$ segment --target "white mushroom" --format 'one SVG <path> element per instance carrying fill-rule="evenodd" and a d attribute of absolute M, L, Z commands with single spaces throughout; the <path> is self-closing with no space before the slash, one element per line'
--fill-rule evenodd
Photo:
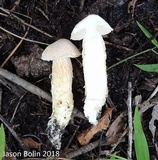
<path fill-rule="evenodd" d="M 85 96 L 84 113 L 87 118 L 88 118 L 89 122 L 93 124 L 97 124 L 97 117 L 101 110 L 103 105 L 105 104 L 106 99 L 108 95 L 107 77 L 106 64 L 106 50 L 102 35 L 105 35 L 109 33 L 113 30 L 107 22 L 103 19 L 97 15 L 89 15 L 77 24 L 74 28 L 71 34 L 71 39 L 74 40 L 79 40 L 83 39 L 82 45 L 83 49 L 82 52 L 83 62 L 83 66 L 85 85 Z"/>
<path fill-rule="evenodd" d="M 70 120 L 73 108 L 73 104 L 72 83 L 72 79 L 73 75 L 72 68 L 72 64 L 70 58 L 74 58 L 79 56 L 80 54 L 79 50 L 68 40 L 66 39 L 61 39 L 57 41 L 50 45 L 43 51 L 41 60 L 42 59 L 48 61 L 53 60 L 52 67 L 52 77 L 51 84 L 52 104 L 52 114 L 48 123 L 48 130 L 47 128 L 49 138 L 54 147 L 55 147 L 60 150 L 61 144 L 61 139 L 63 132 L 69 121 Z"/>

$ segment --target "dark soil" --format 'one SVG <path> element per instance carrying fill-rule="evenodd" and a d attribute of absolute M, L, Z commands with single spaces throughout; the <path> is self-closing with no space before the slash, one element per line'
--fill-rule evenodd
<path fill-rule="evenodd" d="M 129 0 L 87 0 L 82 7 L 82 0 L 78 1 L 72 0 L 31 0 L 33 1 L 21 0 L 17 1 L 13 0 L 1 0 L 0 7 L 9 10 L 10 15 L 0 8 L 0 24 L 1 28 L 0 33 L 0 64 L 2 64 L 17 45 L 20 39 L 3 30 L 3 28 L 21 37 L 28 31 L 26 38 L 49 44 L 61 38 L 65 38 L 70 39 L 70 35 L 75 25 L 86 16 L 90 14 L 98 14 L 110 24 L 114 31 L 104 38 L 107 50 L 107 68 L 122 60 L 137 53 L 153 47 L 151 43 L 140 30 L 136 23 L 137 19 L 151 34 L 155 35 L 158 30 L 158 2 L 155 0 L 138 1 L 133 8 L 131 6 L 128 13 Z M 40 147 L 35 145 L 26 148 L 35 151 L 55 151 L 52 147 L 47 137 L 46 133 L 47 123 L 51 114 L 51 104 L 45 100 L 32 94 L 0 77 L 0 81 L 2 92 L 2 102 L 0 108 L 0 113 L 10 126 L 16 133 L 20 139 L 28 137 L 32 138 L 36 143 L 41 144 Z M 109 96 L 111 103 L 107 102 L 107 106 L 115 108 L 113 114 L 112 120 L 120 113 L 127 109 L 128 82 L 132 82 L 133 98 L 137 95 L 142 95 L 142 101 L 146 101 L 158 84 L 158 73 L 148 73 L 140 70 L 133 65 L 136 64 L 149 64 L 158 62 L 158 56 L 152 52 L 148 52 L 125 62 L 108 70 L 108 78 Z M 40 63 L 42 63 L 39 56 L 47 45 L 41 44 L 36 44 L 35 42 L 23 41 L 10 60 L 2 67 L 9 71 L 18 75 L 24 79 L 34 84 L 44 90 L 50 93 L 50 80 L 49 75 L 51 72 L 51 63 L 43 64 L 41 69 Z M 86 119 L 79 118 L 75 118 L 73 123 L 68 125 L 63 136 L 61 153 L 65 154 L 81 147 L 75 137 L 90 125 Z M 72 59 L 74 75 L 73 88 L 75 106 L 78 110 L 83 111 L 84 87 L 84 82 L 82 68 L 82 58 Z M 151 118 L 151 114 L 152 110 L 148 110 L 143 117 L 143 124 L 145 133 L 148 141 L 151 159 L 158 158 L 152 141 L 152 137 L 148 127 L 148 124 Z M 9 130 L 5 126 L 6 136 L 7 148 L 13 152 L 19 152 L 24 150 Z M 99 157 L 100 151 L 98 147 L 88 152 L 74 158 L 79 160 L 86 159 L 95 159 Z M 118 155 L 126 157 L 128 142 L 127 140 L 117 146 Z M 47 35 L 27 26 L 22 20 L 34 27 L 49 34 Z M 82 50 L 81 41 L 72 41 L 80 50 Z M 103 133 L 98 133 L 92 141 L 98 140 Z M 71 138 L 75 131 L 77 131 L 73 138 L 71 144 L 67 146 Z M 104 150 L 109 150 L 110 146 L 104 146 Z M 34 57 L 33 64 L 29 61 Z M 19 21 L 14 15 L 22 19 Z M 104 132 L 103 134 L 104 139 L 106 139 Z M 16 87 L 13 89 L 9 85 Z M 135 155 L 133 150 L 133 157 Z M 107 157 L 103 155 L 101 157 Z"/>

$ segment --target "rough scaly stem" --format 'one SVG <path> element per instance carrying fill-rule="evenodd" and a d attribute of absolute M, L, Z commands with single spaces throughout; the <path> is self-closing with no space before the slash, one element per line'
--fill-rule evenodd
<path fill-rule="evenodd" d="M 52 66 L 52 78 L 51 83 L 52 103 L 52 114 L 48 123 L 48 127 L 47 132 L 48 132 L 48 136 L 52 144 L 58 149 L 62 148 L 61 147 L 61 138 L 63 134 L 65 128 L 69 122 L 69 120 L 70 120 L 73 108 L 73 103 L 72 84 L 72 77 L 73 75 L 72 70 L 72 66 L 70 58 L 61 58 L 54 60 Z"/>

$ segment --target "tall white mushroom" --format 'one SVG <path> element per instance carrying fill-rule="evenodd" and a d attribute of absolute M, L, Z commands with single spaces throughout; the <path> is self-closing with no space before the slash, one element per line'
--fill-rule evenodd
<path fill-rule="evenodd" d="M 83 39 L 82 45 L 83 49 L 82 52 L 83 62 L 83 66 L 85 85 L 85 96 L 84 113 L 87 118 L 88 118 L 89 122 L 93 124 L 97 124 L 97 117 L 102 107 L 105 103 L 106 99 L 108 95 L 107 76 L 106 65 L 106 50 L 102 35 L 105 35 L 109 33 L 113 30 L 107 22 L 103 19 L 97 15 L 89 15 L 77 24 L 74 28 L 71 34 L 71 39 L 74 40 L 81 40 Z"/>
<path fill-rule="evenodd" d="M 72 83 L 72 79 L 73 75 L 72 68 L 72 64 L 70 58 L 74 58 L 79 56 L 80 54 L 79 50 L 68 40 L 66 39 L 61 39 L 46 47 L 42 54 L 42 58 L 41 59 L 48 61 L 53 60 L 52 67 L 52 77 L 51 84 L 52 104 L 52 114 L 48 123 L 48 130 L 47 128 L 48 133 L 48 137 L 55 148 L 59 149 L 61 148 L 61 138 L 65 128 L 69 122 L 72 112 L 73 108 L 73 104 Z"/>

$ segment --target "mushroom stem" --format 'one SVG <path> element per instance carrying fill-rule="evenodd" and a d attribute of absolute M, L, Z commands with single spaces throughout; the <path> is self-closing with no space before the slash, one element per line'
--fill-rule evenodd
<path fill-rule="evenodd" d="M 88 16 L 78 23 L 74 28 L 71 34 L 71 39 L 76 40 L 82 40 L 83 38 L 83 45 L 82 43 L 83 48 L 82 52 L 83 60 L 83 65 L 85 84 L 85 96 L 84 113 L 87 118 L 88 118 L 89 122 L 93 124 L 97 124 L 97 117 L 99 114 L 103 105 L 104 105 L 106 99 L 108 95 L 107 77 L 106 66 L 106 50 L 102 35 L 105 35 L 109 33 L 113 30 L 107 22 L 103 19 L 97 15 L 91 15 Z"/>
<path fill-rule="evenodd" d="M 72 84 L 72 79 L 73 75 L 72 70 L 72 66 L 70 58 L 60 58 L 54 60 L 52 66 L 52 78 L 51 83 L 52 103 L 52 114 L 48 123 L 48 136 L 51 142 L 56 148 L 60 148 L 61 146 L 61 139 L 64 129 L 67 125 L 68 124 L 71 117 L 72 112 L 73 108 L 73 103 Z"/>
<path fill-rule="evenodd" d="M 107 77 L 106 64 L 106 55 L 105 50 L 106 50 L 102 36 L 98 34 L 96 30 L 92 30 L 90 35 L 88 31 L 83 40 L 83 49 L 82 53 L 83 57 L 83 63 L 84 69 L 83 67 L 84 72 L 85 86 L 85 96 L 84 112 L 85 116 L 89 119 L 89 122 L 93 124 L 97 124 L 97 116 L 105 102 L 108 95 Z"/>
<path fill-rule="evenodd" d="M 80 53 L 78 49 L 69 40 L 65 39 L 59 39 L 59 40 L 51 44 L 43 51 L 41 59 L 48 61 L 53 60 L 52 69 L 51 91 L 52 97 L 52 114 L 48 123 L 47 134 L 48 132 L 48 137 L 53 145 L 56 149 L 60 149 L 61 147 L 61 138 L 63 134 L 65 128 L 68 124 L 71 117 L 72 112 L 73 108 L 73 104 L 72 83 L 72 76 L 73 78 L 72 66 L 70 58 L 74 58 L 80 56 Z"/>

